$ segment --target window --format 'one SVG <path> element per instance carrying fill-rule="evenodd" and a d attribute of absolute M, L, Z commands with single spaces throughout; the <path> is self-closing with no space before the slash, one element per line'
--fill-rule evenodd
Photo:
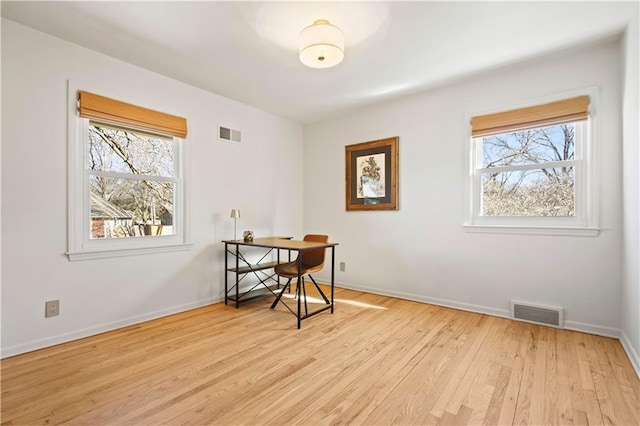
<path fill-rule="evenodd" d="M 70 120 L 70 164 L 69 260 L 77 260 L 173 250 L 188 249 L 186 244 L 182 145 L 186 130 L 186 120 L 82 91 L 74 91 L 72 99 L 78 99 L 78 109 L 73 108 L 73 116 Z"/>
<path fill-rule="evenodd" d="M 595 220 L 590 138 L 589 96 L 580 96 L 535 106 L 473 117 L 470 150 L 470 191 L 467 223 L 465 229 L 473 231 L 514 232 L 583 235 L 598 235 L 594 226 Z"/>
<path fill-rule="evenodd" d="M 91 229 L 89 238 L 121 238 L 147 236 L 176 235 L 173 225 L 176 186 L 179 182 L 176 167 L 177 140 L 173 138 L 111 127 L 89 120 L 88 125 L 85 149 L 87 153 L 86 165 L 88 174 Z"/>

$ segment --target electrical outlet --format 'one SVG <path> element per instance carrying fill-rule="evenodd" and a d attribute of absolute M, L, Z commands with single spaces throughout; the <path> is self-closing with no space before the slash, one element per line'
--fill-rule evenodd
<path fill-rule="evenodd" d="M 339 267 L 340 271 L 343 272 L 345 271 L 345 262 L 340 262 Z"/>
<path fill-rule="evenodd" d="M 59 315 L 59 300 L 53 300 L 51 301 L 46 301 L 45 304 L 45 317 L 51 317 Z"/>

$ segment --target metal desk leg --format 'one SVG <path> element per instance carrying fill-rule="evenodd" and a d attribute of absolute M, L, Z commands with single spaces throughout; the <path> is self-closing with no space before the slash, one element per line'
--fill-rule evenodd
<path fill-rule="evenodd" d="M 298 253 L 298 267 L 297 288 L 296 292 L 298 297 L 297 298 L 297 328 L 300 329 L 301 325 L 301 313 L 300 315 L 301 307 L 301 302 L 302 292 L 300 291 L 301 281 L 302 258 L 302 253 L 300 250 Z"/>
<path fill-rule="evenodd" d="M 228 245 L 229 244 L 225 243 L 225 265 L 224 269 L 225 279 L 225 293 L 224 297 L 225 305 L 229 304 L 228 303 Z"/>
<path fill-rule="evenodd" d="M 235 272 L 236 280 L 236 300 L 235 300 L 237 310 L 239 307 L 239 246 L 240 245 L 236 244 L 236 254 L 235 252 L 236 258 L 236 268 Z"/>
<path fill-rule="evenodd" d="M 331 249 L 332 253 L 331 255 L 332 259 L 331 264 L 331 312 L 333 315 L 334 309 L 334 275 L 335 267 L 334 269 L 335 263 L 335 246 L 332 246 Z"/>
<path fill-rule="evenodd" d="M 277 252 L 277 263 L 280 264 L 280 250 L 278 247 Z M 280 275 L 277 275 L 277 288 L 280 289 Z"/>

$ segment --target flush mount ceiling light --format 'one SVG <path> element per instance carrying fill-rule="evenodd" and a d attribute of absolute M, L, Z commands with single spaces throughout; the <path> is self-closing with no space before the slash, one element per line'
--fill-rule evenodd
<path fill-rule="evenodd" d="M 301 31 L 299 37 L 299 56 L 302 63 L 313 68 L 328 68 L 338 64 L 344 59 L 344 35 L 341 29 L 331 24 L 326 20 L 320 19 L 315 22 Z"/>

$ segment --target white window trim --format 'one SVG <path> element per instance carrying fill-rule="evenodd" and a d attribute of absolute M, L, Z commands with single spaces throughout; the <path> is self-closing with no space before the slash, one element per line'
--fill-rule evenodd
<path fill-rule="evenodd" d="M 529 102 L 513 105 L 502 106 L 493 110 L 469 114 L 466 117 L 465 169 L 465 217 L 463 227 L 464 232 L 481 233 L 543 235 L 572 236 L 587 236 L 594 237 L 599 234 L 598 202 L 599 192 L 597 183 L 598 161 L 596 153 L 598 140 L 596 123 L 598 99 L 598 88 L 591 87 L 533 100 Z M 576 159 L 570 161 L 575 164 L 586 164 L 586 167 L 576 167 L 576 182 L 580 181 L 575 193 L 576 217 L 492 217 L 480 216 L 480 188 L 478 187 L 480 180 L 476 175 L 480 169 L 475 168 L 478 148 L 471 135 L 471 117 L 543 104 L 587 94 L 590 98 L 589 123 L 585 127 L 587 132 L 580 147 L 576 146 Z M 540 168 L 536 165 L 531 167 Z"/>
<path fill-rule="evenodd" d="M 175 208 L 177 220 L 174 224 L 177 234 L 168 236 L 141 237 L 117 239 L 93 240 L 89 239 L 89 203 L 88 172 L 85 168 L 85 143 L 88 130 L 88 119 L 79 117 L 77 105 L 77 90 L 85 90 L 119 99 L 124 97 L 110 93 L 102 88 L 96 88 L 86 84 L 81 85 L 69 80 L 68 85 L 68 250 L 66 254 L 70 261 L 86 260 L 188 250 L 193 246 L 189 240 L 189 229 L 188 210 L 189 200 L 187 190 L 187 151 L 183 140 L 173 138 L 177 148 L 177 172 L 179 177 L 176 187 L 177 196 Z"/>

